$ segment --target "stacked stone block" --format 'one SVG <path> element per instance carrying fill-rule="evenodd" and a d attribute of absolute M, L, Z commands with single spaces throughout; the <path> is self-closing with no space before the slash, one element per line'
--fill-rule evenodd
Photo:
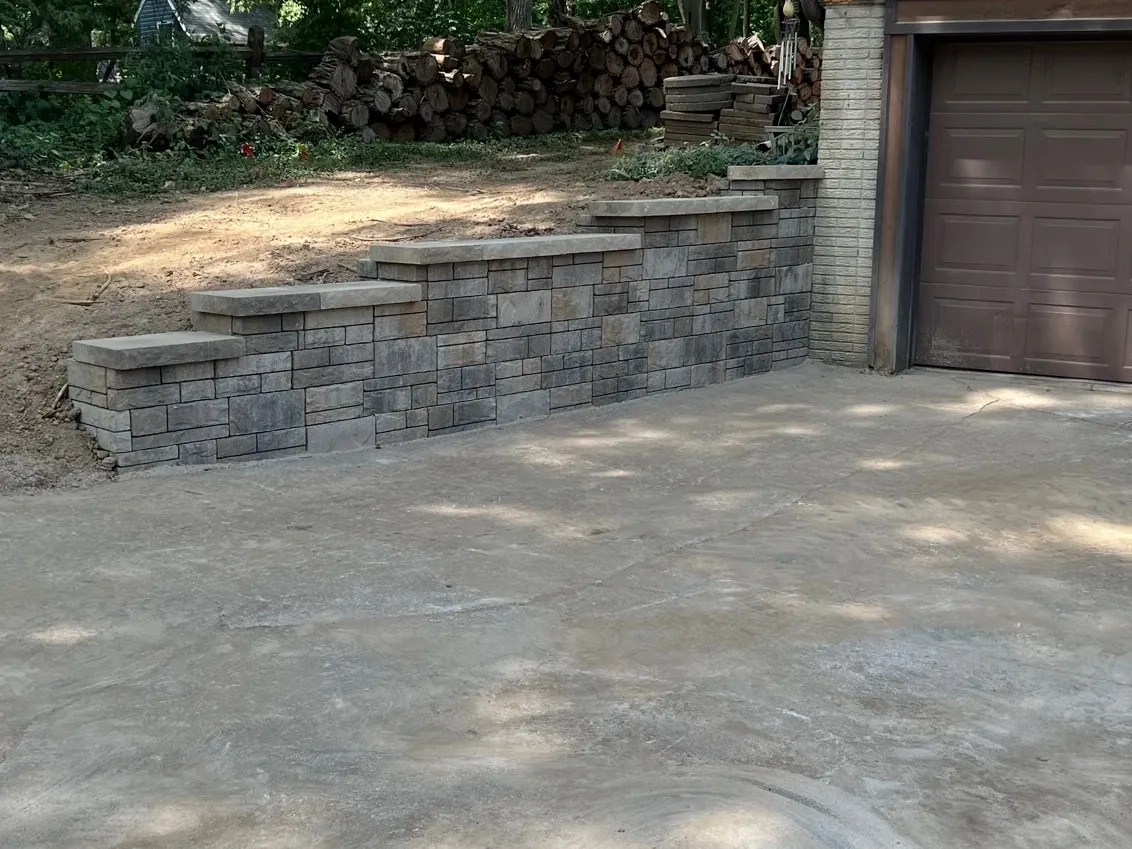
<path fill-rule="evenodd" d="M 585 234 L 508 240 L 378 245 L 359 270 L 370 277 L 357 283 L 195 293 L 190 298 L 196 332 L 76 343 L 70 371 L 71 392 L 83 424 L 125 469 L 172 463 L 207 463 L 356 449 L 525 419 L 753 374 L 805 357 L 809 283 L 809 232 L 792 213 L 782 217 L 774 196 L 733 197 L 596 204 Z"/>

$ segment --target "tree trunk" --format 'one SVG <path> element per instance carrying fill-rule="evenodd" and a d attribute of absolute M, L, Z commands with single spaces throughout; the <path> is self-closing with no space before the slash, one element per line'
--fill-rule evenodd
<path fill-rule="evenodd" d="M 506 21 L 508 31 L 514 32 L 531 29 L 533 22 L 533 0 L 507 0 Z"/>

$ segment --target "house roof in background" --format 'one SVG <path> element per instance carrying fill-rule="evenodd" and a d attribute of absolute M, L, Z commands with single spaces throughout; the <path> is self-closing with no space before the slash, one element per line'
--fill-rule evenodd
<path fill-rule="evenodd" d="M 269 39 L 276 24 L 275 13 L 266 7 L 260 7 L 248 12 L 232 12 L 227 0 L 188 0 L 181 15 L 176 13 L 172 0 L 165 0 L 189 37 L 221 36 L 236 43 L 245 43 L 250 26 L 261 26 Z M 148 0 L 141 0 L 138 11 L 139 15 L 143 5 Z M 159 3 L 163 0 L 154 0 Z"/>

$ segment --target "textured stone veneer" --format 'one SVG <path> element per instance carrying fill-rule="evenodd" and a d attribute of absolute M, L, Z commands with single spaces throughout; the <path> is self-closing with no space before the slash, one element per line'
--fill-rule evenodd
<path fill-rule="evenodd" d="M 359 267 L 365 279 L 354 283 L 195 293 L 190 296 L 195 332 L 76 342 L 69 370 L 70 393 L 85 426 L 125 470 L 174 463 L 209 463 L 361 448 L 528 418 L 754 374 L 807 356 L 813 200 L 795 187 L 764 195 L 639 202 L 602 202 L 584 223 L 585 234 L 520 239 L 376 245 Z"/>
<path fill-rule="evenodd" d="M 823 46 L 819 160 L 825 172 L 820 187 L 815 243 L 811 349 L 814 357 L 839 363 L 861 365 L 867 363 L 873 263 L 875 206 L 883 104 L 883 61 L 885 5 L 883 0 L 855 0 L 847 4 L 827 4 Z"/>

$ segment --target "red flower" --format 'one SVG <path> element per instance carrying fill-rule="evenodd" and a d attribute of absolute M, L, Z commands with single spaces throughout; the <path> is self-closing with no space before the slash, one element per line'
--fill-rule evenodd
<path fill-rule="evenodd" d="M 255 156 L 255 152 L 253 147 L 247 143 L 243 143 L 240 148 L 240 152 L 242 156 L 251 158 Z"/>
<path fill-rule="evenodd" d="M 306 150 L 301 150 L 299 153 L 300 160 L 305 161 L 309 160 L 309 152 Z"/>

